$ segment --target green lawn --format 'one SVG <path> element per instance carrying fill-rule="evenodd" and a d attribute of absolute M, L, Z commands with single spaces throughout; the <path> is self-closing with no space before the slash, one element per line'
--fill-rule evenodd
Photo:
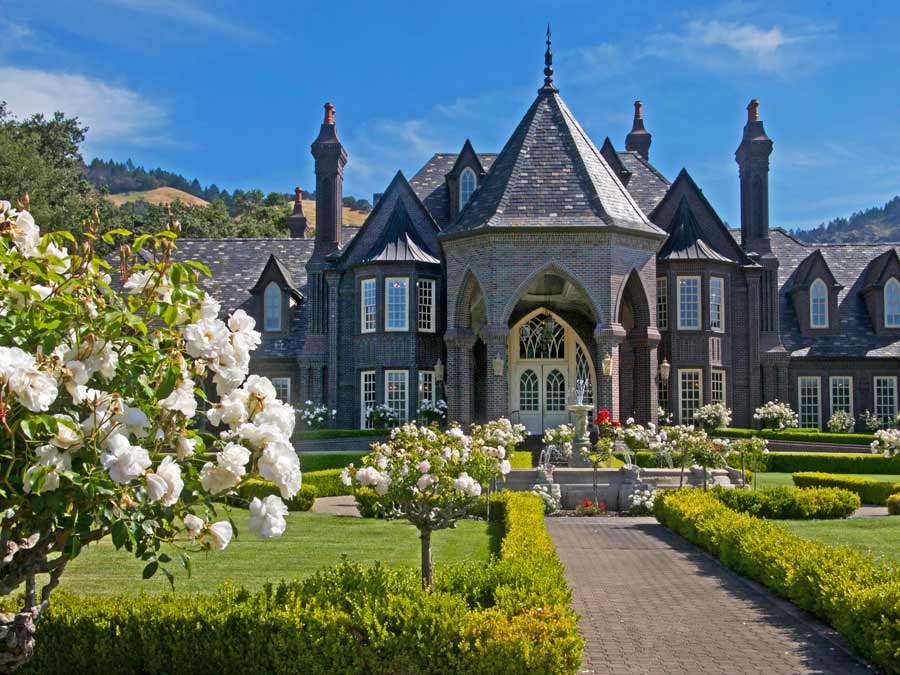
<path fill-rule="evenodd" d="M 857 518 L 845 520 L 805 521 L 779 521 L 779 523 L 798 536 L 833 545 L 848 545 L 881 558 L 900 563 L 900 516 L 887 517 Z"/>
<path fill-rule="evenodd" d="M 767 487 L 786 486 L 793 486 L 792 478 L 790 473 L 767 473 L 758 473 L 758 480 L 757 484 L 759 488 Z M 900 475 L 892 474 L 846 474 L 847 476 L 887 482 L 900 482 Z"/>
<path fill-rule="evenodd" d="M 227 580 L 251 588 L 258 588 L 266 582 L 307 576 L 322 567 L 338 563 L 344 554 L 350 559 L 366 563 L 382 561 L 390 565 L 418 566 L 420 552 L 417 532 L 413 526 L 404 522 L 334 516 L 309 512 L 289 514 L 287 532 L 278 540 L 263 540 L 245 531 L 249 511 L 232 508 L 231 513 L 240 535 L 225 551 L 195 554 L 190 578 L 177 562 L 169 566 L 176 575 L 176 592 L 210 592 Z M 80 594 L 156 593 L 170 590 L 168 583 L 161 574 L 145 582 L 140 578 L 143 564 L 124 552 L 115 550 L 108 539 L 85 549 L 79 557 L 67 566 L 60 585 Z M 466 519 L 456 529 L 439 531 L 433 535 L 433 554 L 436 565 L 473 560 L 486 560 L 498 547 L 502 532 L 500 524 Z"/>

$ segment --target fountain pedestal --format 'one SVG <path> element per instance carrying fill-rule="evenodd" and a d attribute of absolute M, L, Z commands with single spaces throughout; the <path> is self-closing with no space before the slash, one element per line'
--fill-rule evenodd
<path fill-rule="evenodd" d="M 573 444 L 573 451 L 569 463 L 570 467 L 580 468 L 589 467 L 590 463 L 582 456 L 582 449 L 590 447 L 589 415 L 593 410 L 593 406 L 584 404 L 575 404 L 568 406 L 568 410 L 573 413 L 574 419 L 574 428 L 575 438 Z"/>

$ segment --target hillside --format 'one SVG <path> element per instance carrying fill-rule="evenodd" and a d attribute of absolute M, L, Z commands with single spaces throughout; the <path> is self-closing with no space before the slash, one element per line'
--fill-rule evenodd
<path fill-rule="evenodd" d="M 363 212 L 351 209 L 345 206 L 342 210 L 343 212 L 343 223 L 346 225 L 361 225 L 365 220 L 368 214 Z M 307 219 L 310 228 L 315 229 L 316 221 L 316 217 L 315 200 L 307 200 L 302 200 L 304 214 Z"/>
<path fill-rule="evenodd" d="M 794 235 L 803 241 L 810 243 L 844 243 L 863 242 L 867 243 L 900 241 L 900 195 L 890 200 L 881 207 L 877 207 L 855 213 L 848 218 L 840 217 L 811 229 L 793 231 Z"/>
<path fill-rule="evenodd" d="M 206 200 L 175 188 L 169 187 L 160 187 L 151 190 L 137 191 L 106 195 L 105 198 L 116 206 L 122 206 L 123 204 L 141 201 L 156 205 L 167 205 L 178 200 L 186 204 L 204 206 L 210 204 Z"/>

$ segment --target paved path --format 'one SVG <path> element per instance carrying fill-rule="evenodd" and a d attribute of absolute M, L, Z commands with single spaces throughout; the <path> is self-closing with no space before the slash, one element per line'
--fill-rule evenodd
<path fill-rule="evenodd" d="M 863 518 L 889 516 L 887 506 L 864 505 L 857 509 L 849 518 Z"/>
<path fill-rule="evenodd" d="M 737 576 L 651 518 L 547 518 L 547 525 L 574 591 L 574 605 L 586 643 L 582 672 L 615 675 L 807 675 L 869 675 L 873 672 L 842 649 L 835 633 L 764 589 Z"/>
<path fill-rule="evenodd" d="M 321 497 L 316 499 L 312 508 L 312 512 L 356 517 L 360 517 L 360 515 L 353 496 L 338 496 L 336 497 Z"/>

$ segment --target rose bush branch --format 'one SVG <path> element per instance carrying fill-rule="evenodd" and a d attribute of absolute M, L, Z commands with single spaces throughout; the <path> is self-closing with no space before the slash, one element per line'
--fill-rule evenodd
<path fill-rule="evenodd" d="M 99 234 L 97 219 L 87 221 L 82 237 L 63 231 L 42 235 L 27 209 L 0 200 L 0 499 L 0 594 L 8 596 L 24 588 L 24 601 L 19 612 L 0 614 L 0 670 L 11 671 L 28 660 L 34 648 L 34 629 L 67 565 L 87 545 L 109 536 L 117 549 L 125 549 L 145 562 L 144 578 L 161 572 L 173 581 L 166 545 L 189 572 L 191 551 L 226 548 L 234 533 L 229 520 L 216 520 L 217 501 L 255 473 L 275 483 L 285 499 L 295 495 L 301 484 L 299 461 L 290 442 L 295 415 L 266 378 L 248 374 L 250 354 L 261 342 L 253 319 L 240 309 L 224 319 L 219 304 L 201 289 L 200 278 L 208 272 L 202 264 L 175 261 L 179 224 L 160 234 L 134 237 L 122 229 Z M 249 529 L 266 538 L 284 532 L 286 507 L 278 496 L 252 502 Z M 106 248 L 120 247 L 117 283 L 113 283 L 110 264 L 94 251 L 100 241 Z M 197 423 L 201 405 L 217 434 L 202 430 Z M 50 579 L 38 590 L 36 576 L 46 574 Z M 215 390 L 216 404 L 208 401 L 206 389 Z"/>

